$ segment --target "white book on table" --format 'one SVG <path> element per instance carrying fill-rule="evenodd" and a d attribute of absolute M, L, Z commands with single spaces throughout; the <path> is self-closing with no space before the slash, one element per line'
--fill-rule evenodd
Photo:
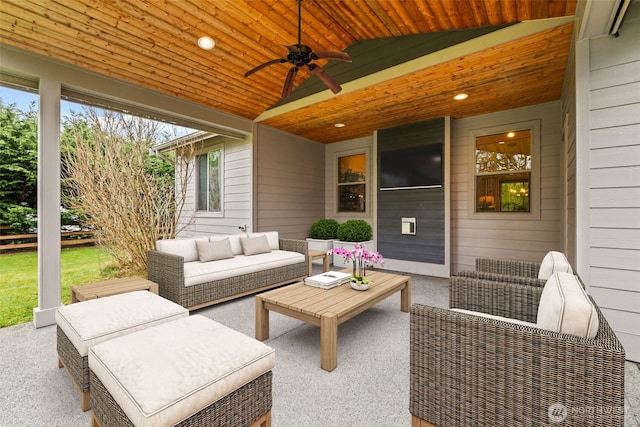
<path fill-rule="evenodd" d="M 311 286 L 322 287 L 331 287 L 338 286 L 349 281 L 352 274 L 347 273 L 331 271 L 332 272 L 327 272 L 306 278 L 304 281 L 304 283 Z"/>

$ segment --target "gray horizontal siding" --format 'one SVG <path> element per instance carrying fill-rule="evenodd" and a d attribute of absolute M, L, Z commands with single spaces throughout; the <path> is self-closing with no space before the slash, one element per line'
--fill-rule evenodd
<path fill-rule="evenodd" d="M 562 237 L 561 216 L 562 179 L 561 164 L 561 127 L 559 102 L 552 102 L 535 106 L 453 121 L 451 156 L 452 255 L 452 272 L 474 269 L 476 257 L 493 257 L 536 261 L 540 261 L 549 250 L 560 250 Z M 540 161 L 540 218 L 535 220 L 531 215 L 514 216 L 508 219 L 498 218 L 476 217 L 472 214 L 473 206 L 469 206 L 475 199 L 473 186 L 474 160 L 472 152 L 470 133 L 474 130 L 499 126 L 507 128 L 510 123 L 524 122 L 540 119 L 541 127 L 539 158 L 533 161 Z M 539 203 L 533 198 L 531 203 Z"/>
<path fill-rule="evenodd" d="M 583 203 L 588 216 L 589 239 L 587 248 L 589 267 L 589 290 L 599 304 L 622 343 L 630 360 L 640 361 L 640 332 L 637 327 L 640 322 L 640 172 L 640 54 L 640 3 L 636 2 L 630 5 L 618 38 L 600 37 L 589 41 L 590 88 L 589 97 L 589 163 L 587 172 L 589 180 L 588 200 Z"/>
<path fill-rule="evenodd" d="M 255 156 L 255 186 L 254 227 L 255 231 L 277 230 L 282 237 L 303 239 L 308 237 L 310 227 L 313 221 L 325 217 L 325 176 L 324 145 L 319 143 L 258 124 L 254 126 Z"/>

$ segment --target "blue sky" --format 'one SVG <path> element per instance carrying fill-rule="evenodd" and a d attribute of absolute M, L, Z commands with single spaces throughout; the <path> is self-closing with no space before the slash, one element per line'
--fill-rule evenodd
<path fill-rule="evenodd" d="M 16 104 L 17 108 L 23 110 L 28 110 L 31 102 L 36 101 L 35 107 L 37 111 L 38 96 L 32 93 L 0 86 L 0 97 L 4 104 Z M 79 105 L 64 101 L 61 101 L 61 116 L 68 116 L 72 110 L 79 112 L 81 111 L 81 107 Z"/>

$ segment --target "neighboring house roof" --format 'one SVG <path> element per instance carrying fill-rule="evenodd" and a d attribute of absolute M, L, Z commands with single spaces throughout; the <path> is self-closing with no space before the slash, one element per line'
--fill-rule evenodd
<path fill-rule="evenodd" d="M 211 132 L 203 131 L 197 131 L 187 135 L 177 138 L 161 144 L 156 145 L 151 148 L 151 151 L 160 153 L 170 151 L 180 147 L 204 141 L 219 135 Z"/>

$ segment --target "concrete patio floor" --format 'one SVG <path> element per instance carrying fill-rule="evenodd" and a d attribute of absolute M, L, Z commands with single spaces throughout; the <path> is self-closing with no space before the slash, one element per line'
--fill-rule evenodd
<path fill-rule="evenodd" d="M 409 388 L 408 314 L 399 311 L 400 297 L 396 294 L 339 327 L 338 368 L 329 373 L 319 367 L 319 332 L 317 328 L 275 313 L 271 315 L 270 336 L 266 343 L 276 349 L 273 391 L 274 401 L 272 425 L 276 427 L 320 427 L 331 426 L 362 427 L 372 425 L 387 427 L 410 427 Z M 0 426 L 59 426 L 70 427 L 90 425 L 90 412 L 81 412 L 79 395 L 64 369 L 58 369 L 54 326 L 36 329 L 30 323 L 0 329 Z M 250 336 L 254 335 L 254 298 L 250 296 L 193 312 L 215 320 Z M 447 279 L 412 275 L 412 302 L 447 308 L 449 287 Z M 640 427 L 640 365 L 627 361 L 625 376 L 625 427 Z"/>

